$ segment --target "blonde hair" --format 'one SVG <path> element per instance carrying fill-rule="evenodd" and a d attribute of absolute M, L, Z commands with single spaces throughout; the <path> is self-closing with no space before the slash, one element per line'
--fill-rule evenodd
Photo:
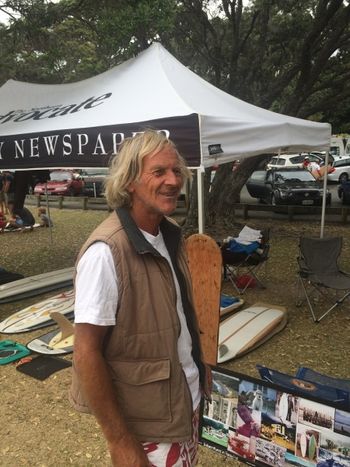
<path fill-rule="evenodd" d="M 125 139 L 121 146 L 120 151 L 113 158 L 110 164 L 109 171 L 105 181 L 105 197 L 110 208 L 114 209 L 118 207 L 131 205 L 131 197 L 128 188 L 132 182 L 139 180 L 142 170 L 144 156 L 157 154 L 167 146 L 171 146 L 175 151 L 179 160 L 183 183 L 192 177 L 191 171 L 187 168 L 185 161 L 178 152 L 174 143 L 165 136 L 164 133 L 153 130 L 147 130 L 134 136 L 135 137 Z"/>

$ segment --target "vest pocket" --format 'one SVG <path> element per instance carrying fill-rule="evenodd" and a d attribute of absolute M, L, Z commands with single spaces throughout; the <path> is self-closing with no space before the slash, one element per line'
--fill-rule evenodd
<path fill-rule="evenodd" d="M 128 361 L 121 361 L 113 360 L 109 362 L 112 372 L 112 378 L 116 391 L 117 398 L 121 408 L 127 420 L 150 421 L 171 421 L 170 396 L 170 359 L 162 360 Z"/>

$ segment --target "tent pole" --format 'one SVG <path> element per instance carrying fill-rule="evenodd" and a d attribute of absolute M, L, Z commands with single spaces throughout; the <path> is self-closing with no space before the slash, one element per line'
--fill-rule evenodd
<path fill-rule="evenodd" d="M 50 241 L 51 247 L 53 243 L 52 232 L 52 228 L 50 212 L 48 196 L 47 185 L 47 180 L 45 183 L 45 193 L 46 203 L 47 213 L 49 220 L 49 225 Z"/>
<path fill-rule="evenodd" d="M 201 166 L 197 170 L 197 183 L 198 205 L 198 231 L 200 234 L 204 233 L 204 170 Z"/>
<path fill-rule="evenodd" d="M 323 195 L 322 204 L 321 221 L 320 238 L 323 238 L 324 234 L 325 215 L 326 203 L 326 198 L 328 173 L 327 170 L 326 170 L 323 181 Z M 328 166 L 329 158 L 329 152 L 327 149 L 325 159 L 325 165 L 326 169 Z"/>

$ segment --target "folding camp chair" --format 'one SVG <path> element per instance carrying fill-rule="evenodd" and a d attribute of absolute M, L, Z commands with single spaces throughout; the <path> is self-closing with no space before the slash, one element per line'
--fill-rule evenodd
<path fill-rule="evenodd" d="M 306 300 L 312 315 L 314 322 L 319 322 L 329 313 L 346 299 L 350 294 L 350 274 L 341 271 L 338 265 L 338 261 L 342 248 L 342 237 L 324 238 L 311 238 L 301 237 L 299 246 L 300 250 L 297 260 L 299 265 L 298 282 L 299 284 L 297 298 L 297 305 L 301 305 Z M 327 309 L 320 310 L 322 307 Z M 316 317 L 317 312 L 320 316 Z"/>
<path fill-rule="evenodd" d="M 255 284 L 262 288 L 266 288 L 258 276 L 259 271 L 263 264 L 267 261 L 270 247 L 269 242 L 269 229 L 266 230 L 261 232 L 261 239 L 259 247 L 255 250 L 249 253 L 247 252 L 234 252 L 227 248 L 227 244 L 224 243 L 221 247 L 223 266 L 224 279 L 229 279 L 237 293 L 243 294 L 250 285 Z M 244 277 L 245 281 L 241 281 L 242 277 Z"/>

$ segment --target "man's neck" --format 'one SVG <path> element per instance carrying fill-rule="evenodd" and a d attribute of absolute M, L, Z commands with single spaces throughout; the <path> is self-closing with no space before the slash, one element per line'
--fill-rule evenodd
<path fill-rule="evenodd" d="M 159 232 L 159 226 L 164 216 L 155 214 L 151 215 L 148 213 L 143 214 L 131 209 L 130 214 L 136 224 L 138 228 L 154 236 L 157 236 Z"/>

